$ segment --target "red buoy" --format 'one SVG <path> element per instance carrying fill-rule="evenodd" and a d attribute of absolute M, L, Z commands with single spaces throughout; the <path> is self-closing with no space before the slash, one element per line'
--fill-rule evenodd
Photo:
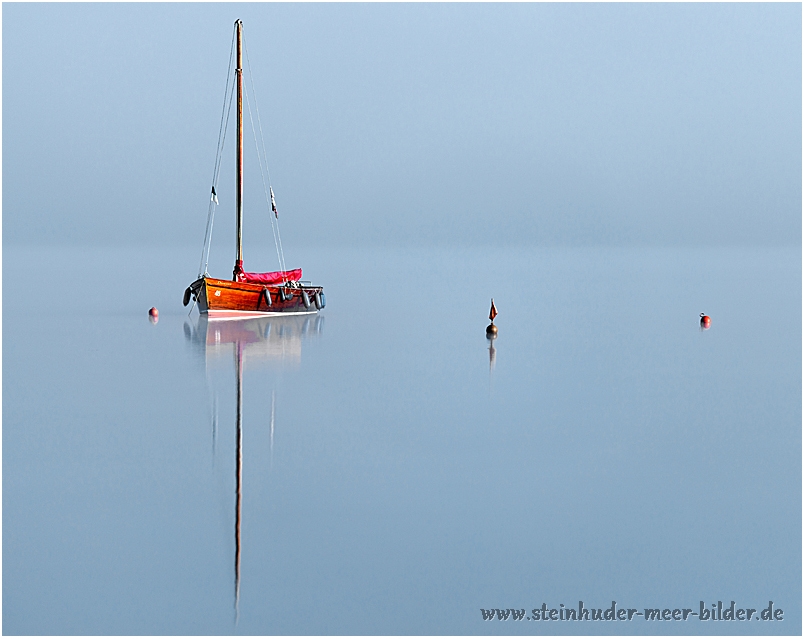
<path fill-rule="evenodd" d="M 151 323 L 155 324 L 158 322 L 158 318 L 159 312 L 157 311 L 159 310 L 154 307 L 152 307 L 149 311 L 149 319 Z"/>
<path fill-rule="evenodd" d="M 701 313 L 700 316 L 700 323 L 701 327 L 703 330 L 707 330 L 710 328 L 711 324 L 711 318 L 703 313 Z"/>

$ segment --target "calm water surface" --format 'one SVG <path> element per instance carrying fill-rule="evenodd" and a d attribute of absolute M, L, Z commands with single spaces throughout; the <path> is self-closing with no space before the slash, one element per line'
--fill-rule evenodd
<path fill-rule="evenodd" d="M 328 251 L 295 255 L 306 276 L 326 286 L 328 306 L 318 317 L 242 323 L 207 323 L 179 304 L 198 258 L 194 249 L 56 249 L 4 247 L 3 266 L 3 633 L 7 634 L 585 634 L 801 634 L 801 249 L 572 249 Z M 587 607 L 692 608 L 719 600 L 745 608 L 782 607 L 782 622 L 483 622 L 480 608 L 576 607 L 581 599 Z M 499 333 L 491 354 L 484 333 L 490 296 L 497 304 Z M 33 286 L 31 267 L 48 274 L 49 287 Z M 159 323 L 151 326 L 145 312 L 153 304 L 161 310 Z M 700 311 L 713 317 L 710 331 L 698 329 Z M 231 272 L 225 260 L 209 272 Z"/>

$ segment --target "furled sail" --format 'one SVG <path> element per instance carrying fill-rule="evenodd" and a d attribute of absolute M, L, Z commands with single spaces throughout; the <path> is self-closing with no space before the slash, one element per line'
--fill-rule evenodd
<path fill-rule="evenodd" d="M 285 271 L 279 271 L 263 273 L 257 273 L 241 272 L 238 277 L 239 281 L 258 284 L 276 285 L 291 281 L 299 281 L 302 277 L 302 268 Z"/>

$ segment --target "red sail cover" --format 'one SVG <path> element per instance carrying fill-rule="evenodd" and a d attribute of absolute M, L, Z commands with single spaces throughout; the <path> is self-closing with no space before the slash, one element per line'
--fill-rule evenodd
<path fill-rule="evenodd" d="M 239 279 L 242 281 L 250 283 L 271 285 L 280 284 L 290 281 L 299 281 L 302 276 L 302 268 L 286 271 L 282 271 L 263 273 L 253 273 L 243 272 Z"/>

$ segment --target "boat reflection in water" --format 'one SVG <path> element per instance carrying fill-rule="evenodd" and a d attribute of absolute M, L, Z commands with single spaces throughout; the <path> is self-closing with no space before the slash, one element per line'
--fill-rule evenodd
<path fill-rule="evenodd" d="M 185 337 L 204 358 L 207 371 L 233 357 L 235 366 L 235 396 L 236 400 L 235 433 L 236 448 L 235 471 L 236 496 L 235 503 L 235 556 L 234 560 L 235 588 L 234 599 L 236 622 L 239 615 L 240 578 L 241 574 L 241 536 L 243 477 L 243 419 L 243 370 L 256 365 L 274 363 L 300 365 L 303 339 L 322 333 L 324 317 L 320 315 L 305 315 L 273 316 L 236 320 L 209 320 L 206 314 L 201 314 L 195 325 L 185 322 L 184 327 Z M 212 402 L 213 460 L 215 453 L 215 442 L 217 427 L 217 412 L 214 388 L 209 384 Z M 275 390 L 273 390 L 270 419 L 270 453 L 272 457 L 275 414 Z"/>

